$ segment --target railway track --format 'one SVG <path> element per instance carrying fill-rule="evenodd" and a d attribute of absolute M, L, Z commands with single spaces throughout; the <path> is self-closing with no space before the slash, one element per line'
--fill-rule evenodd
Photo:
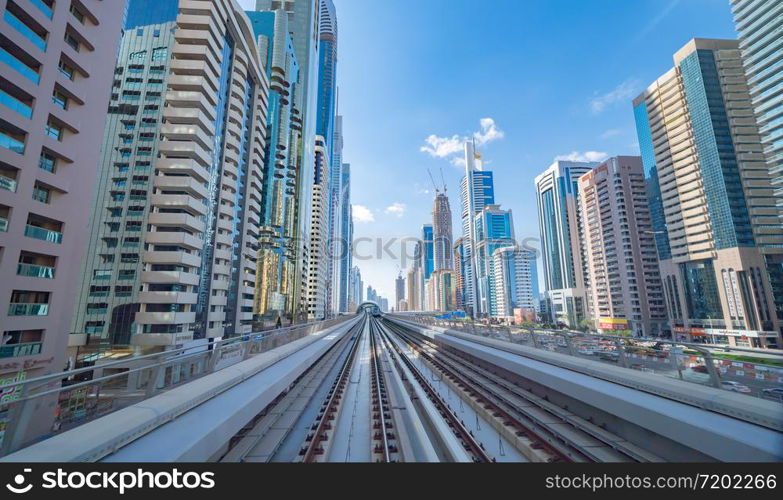
<path fill-rule="evenodd" d="M 392 416 L 381 359 L 384 353 L 382 347 L 377 344 L 375 326 L 371 321 L 370 326 L 371 372 L 372 421 L 373 437 L 373 457 L 376 462 L 394 462 L 399 461 L 399 451 L 396 441 L 396 431 Z"/>
<path fill-rule="evenodd" d="M 439 371 L 496 418 L 500 419 L 505 427 L 512 428 L 523 446 L 527 446 L 527 457 L 537 461 L 558 462 L 639 462 L 660 461 L 660 458 L 593 424 L 525 390 L 513 383 L 477 364 L 464 355 L 460 355 L 437 345 L 428 338 L 410 331 L 399 325 L 385 322 L 388 329 L 401 338 L 429 364 Z"/>
<path fill-rule="evenodd" d="M 387 351 L 396 354 L 393 358 L 398 370 L 402 371 L 406 378 L 410 375 L 415 382 L 435 408 L 448 429 L 458 441 L 470 461 L 477 462 L 495 462 L 494 458 L 487 453 L 483 446 L 439 394 L 417 366 L 408 357 L 402 348 L 392 339 L 385 326 L 375 319 L 371 319 L 374 323 L 374 332 L 377 336 L 379 342 Z M 449 441 L 448 437 L 440 435 L 440 440 L 444 448 L 449 448 L 450 458 L 458 461 L 463 454 L 455 452 L 453 448 L 448 446 Z"/>

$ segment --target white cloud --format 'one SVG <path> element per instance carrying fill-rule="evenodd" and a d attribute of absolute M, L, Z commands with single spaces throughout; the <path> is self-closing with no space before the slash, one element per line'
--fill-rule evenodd
<path fill-rule="evenodd" d="M 392 214 L 398 217 L 402 217 L 406 209 L 406 205 L 402 203 L 398 202 L 394 202 L 394 203 L 386 208 L 385 211 L 386 214 Z"/>
<path fill-rule="evenodd" d="M 427 153 L 431 156 L 437 158 L 448 158 L 451 163 L 456 166 L 464 166 L 464 159 L 460 156 L 463 150 L 463 144 L 472 137 L 479 146 L 484 145 L 490 142 L 504 138 L 505 134 L 497 125 L 494 119 L 490 118 L 482 118 L 479 123 L 480 130 L 471 134 L 471 136 L 461 136 L 457 134 L 447 137 L 441 137 L 434 134 L 429 135 L 425 140 L 426 145 L 421 147 L 419 151 Z"/>
<path fill-rule="evenodd" d="M 429 153 L 431 156 L 439 158 L 444 158 L 461 152 L 464 139 L 457 135 L 452 136 L 451 138 L 441 137 L 434 135 L 430 135 L 424 140 L 428 145 L 420 148 L 420 151 Z"/>
<path fill-rule="evenodd" d="M 635 79 L 629 79 L 624 81 L 612 90 L 603 94 L 595 94 L 590 101 L 590 106 L 593 113 L 598 114 L 602 112 L 608 107 L 620 101 L 627 101 L 631 99 L 637 91 L 639 86 L 639 81 Z"/>
<path fill-rule="evenodd" d="M 358 223 L 367 223 L 375 221 L 374 216 L 370 209 L 362 205 L 352 204 L 352 212 L 353 220 Z"/>
<path fill-rule="evenodd" d="M 478 145 L 483 145 L 492 141 L 504 138 L 505 133 L 496 126 L 494 119 L 490 118 L 482 118 L 480 121 L 481 130 L 473 134 Z"/>
<path fill-rule="evenodd" d="M 560 160 L 566 161 L 587 162 L 594 162 L 601 161 L 607 158 L 608 154 L 604 152 L 591 151 L 587 151 L 583 153 L 575 151 L 571 152 L 571 153 L 563 155 L 559 155 L 555 157 L 555 161 Z"/>
<path fill-rule="evenodd" d="M 606 139 L 620 135 L 624 132 L 622 131 L 624 130 L 615 128 L 616 129 L 609 129 L 602 133 L 600 137 L 602 139 Z"/>

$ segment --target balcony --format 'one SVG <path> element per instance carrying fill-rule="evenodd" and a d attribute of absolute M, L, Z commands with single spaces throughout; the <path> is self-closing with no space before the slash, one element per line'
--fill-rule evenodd
<path fill-rule="evenodd" d="M 30 0 L 30 2 L 42 12 L 47 18 L 52 19 L 53 13 L 51 6 L 47 5 L 46 3 L 41 0 Z"/>
<path fill-rule="evenodd" d="M 62 242 L 62 233 L 56 231 L 50 230 L 35 226 L 28 225 L 26 225 L 24 234 L 29 237 L 34 238 L 41 240 L 59 244 Z"/>
<path fill-rule="evenodd" d="M 17 275 L 21 276 L 53 279 L 55 274 L 55 268 L 53 267 L 29 264 L 19 263 L 17 269 Z"/>
<path fill-rule="evenodd" d="M 8 219 L 6 218 L 0 217 L 0 232 L 7 232 L 8 228 Z"/>
<path fill-rule="evenodd" d="M 40 354 L 42 347 L 42 342 L 31 342 L 29 343 L 25 343 L 0 346 L 0 358 L 9 358 L 29 356 Z"/>
<path fill-rule="evenodd" d="M 39 303 L 9 303 L 8 316 L 44 316 L 48 315 L 49 304 Z"/>

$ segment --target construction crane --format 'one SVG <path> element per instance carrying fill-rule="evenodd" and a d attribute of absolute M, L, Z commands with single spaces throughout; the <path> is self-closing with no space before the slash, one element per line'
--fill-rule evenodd
<path fill-rule="evenodd" d="M 447 188 L 445 180 L 443 173 L 442 166 L 440 169 L 441 179 L 443 183 L 443 190 L 445 194 L 447 192 Z"/>
<path fill-rule="evenodd" d="M 437 194 L 439 193 L 439 189 L 438 189 L 430 170 L 429 171 L 429 167 L 427 170 L 428 173 L 436 193 Z"/>

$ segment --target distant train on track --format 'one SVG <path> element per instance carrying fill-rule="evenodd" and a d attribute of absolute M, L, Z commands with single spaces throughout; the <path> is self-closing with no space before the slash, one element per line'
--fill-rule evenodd
<path fill-rule="evenodd" d="M 381 317 L 381 312 L 380 307 L 375 302 L 367 301 L 359 305 L 357 309 L 357 313 L 364 311 L 370 314 L 375 317 Z"/>

